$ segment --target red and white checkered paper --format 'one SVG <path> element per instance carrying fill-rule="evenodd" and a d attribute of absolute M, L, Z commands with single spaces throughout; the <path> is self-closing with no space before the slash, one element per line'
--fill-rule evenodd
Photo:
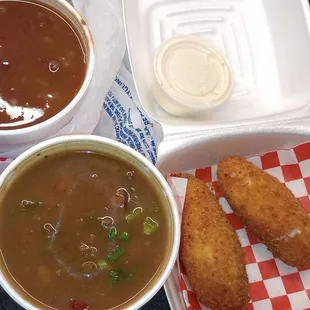
<path fill-rule="evenodd" d="M 275 258 L 265 245 L 257 241 L 255 237 L 243 226 L 238 217 L 234 214 L 219 188 L 217 177 L 217 165 L 205 168 L 191 171 L 197 178 L 212 183 L 218 197 L 221 205 L 233 227 L 237 233 L 245 255 L 246 268 L 248 275 L 251 300 L 248 306 L 248 310 L 252 309 L 259 310 L 284 310 L 288 309 L 299 310 L 310 309 L 310 269 L 296 269 L 285 264 L 280 260 Z M 287 150 L 280 150 L 268 153 L 262 156 L 256 156 L 247 159 L 258 167 L 277 178 L 280 182 L 284 183 L 301 202 L 305 210 L 310 214 L 310 142 L 298 146 L 293 149 Z M 185 269 L 180 261 L 177 262 L 180 278 L 180 288 L 185 303 L 188 310 L 208 309 L 199 303 L 189 283 Z M 179 205 L 180 213 L 182 212 L 187 182 L 185 179 L 175 178 L 171 176 L 168 181 Z"/>

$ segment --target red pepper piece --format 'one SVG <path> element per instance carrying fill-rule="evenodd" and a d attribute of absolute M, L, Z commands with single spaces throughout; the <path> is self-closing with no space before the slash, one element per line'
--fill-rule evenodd
<path fill-rule="evenodd" d="M 71 300 L 70 303 L 70 310 L 88 310 L 90 309 L 88 305 L 86 303 L 77 301 L 75 300 Z"/>

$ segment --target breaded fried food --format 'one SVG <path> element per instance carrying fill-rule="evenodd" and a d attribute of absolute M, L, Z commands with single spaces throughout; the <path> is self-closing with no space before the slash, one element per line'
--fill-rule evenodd
<path fill-rule="evenodd" d="M 218 201 L 205 182 L 186 174 L 180 174 L 176 176 L 188 178 L 188 182 L 182 219 L 180 255 L 184 265 L 190 282 L 200 302 L 213 310 L 227 309 L 236 310 L 240 310 L 245 309 L 249 301 L 248 282 L 244 261 L 244 255 L 236 233 L 233 229 L 226 217 Z"/>
<path fill-rule="evenodd" d="M 265 244 L 273 254 L 287 264 L 296 267 L 306 267 L 310 266 L 310 219 L 308 215 L 304 210 L 300 202 L 285 185 L 280 183 L 277 179 L 258 168 L 243 158 L 235 157 L 230 157 L 221 161 L 218 167 L 218 176 L 219 182 L 230 205 L 235 213 L 240 216 L 241 220 L 258 239 Z"/>

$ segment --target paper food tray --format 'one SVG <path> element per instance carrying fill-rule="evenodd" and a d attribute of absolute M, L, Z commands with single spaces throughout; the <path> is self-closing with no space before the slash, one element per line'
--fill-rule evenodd
<path fill-rule="evenodd" d="M 245 255 L 246 268 L 248 275 L 251 300 L 248 306 L 247 310 L 290 310 L 310 309 L 310 269 L 305 268 L 298 270 L 285 264 L 280 259 L 275 259 L 271 252 L 248 231 L 233 212 L 218 186 L 217 173 L 217 166 L 213 165 L 208 167 L 191 171 L 199 179 L 212 184 L 221 205 L 238 236 Z M 285 184 L 301 202 L 306 212 L 310 213 L 310 142 L 299 145 L 292 149 L 275 151 L 267 153 L 262 156 L 256 156 L 248 158 L 253 164 L 274 176 L 281 182 Z M 180 268 L 176 265 L 166 285 L 166 290 L 172 309 L 178 309 L 199 310 L 207 308 L 199 303 L 189 283 L 185 269 L 178 260 Z M 180 210 L 183 205 L 187 179 L 169 177 L 168 180 L 179 204 Z"/>
<path fill-rule="evenodd" d="M 156 120 L 162 124 L 166 139 L 173 135 L 225 128 L 275 122 L 309 116 L 310 90 L 310 74 L 309 5 L 307 0 L 189 0 L 137 0 L 133 1 L 123 0 L 123 11 L 129 56 L 133 75 L 141 102 L 145 110 Z M 200 113 L 197 117 L 179 118 L 173 117 L 160 108 L 153 96 L 151 88 L 152 64 L 154 52 L 160 43 L 173 36 L 180 34 L 193 34 L 203 36 L 224 53 L 229 61 L 234 72 L 235 84 L 231 100 L 211 113 Z"/>

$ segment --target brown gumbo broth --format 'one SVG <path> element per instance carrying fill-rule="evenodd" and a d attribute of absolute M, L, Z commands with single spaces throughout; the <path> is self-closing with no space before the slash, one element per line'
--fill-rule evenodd
<path fill-rule="evenodd" d="M 59 13 L 34 2 L 4 1 L 0 1 L 0 129 L 13 129 L 25 127 L 47 120 L 59 112 L 68 105 L 78 92 L 82 85 L 86 74 L 85 54 L 79 38 L 69 21 Z"/>
<path fill-rule="evenodd" d="M 167 218 L 157 195 L 151 188 L 148 180 L 133 168 L 124 163 L 97 153 L 66 151 L 56 155 L 44 156 L 29 167 L 10 183 L 1 202 L 0 227 L 0 246 L 7 269 L 16 282 L 12 281 L 13 286 L 19 285 L 31 296 L 44 304 L 57 309 L 90 310 L 103 310 L 122 304 L 138 294 L 153 277 L 164 260 L 168 235 Z"/>

